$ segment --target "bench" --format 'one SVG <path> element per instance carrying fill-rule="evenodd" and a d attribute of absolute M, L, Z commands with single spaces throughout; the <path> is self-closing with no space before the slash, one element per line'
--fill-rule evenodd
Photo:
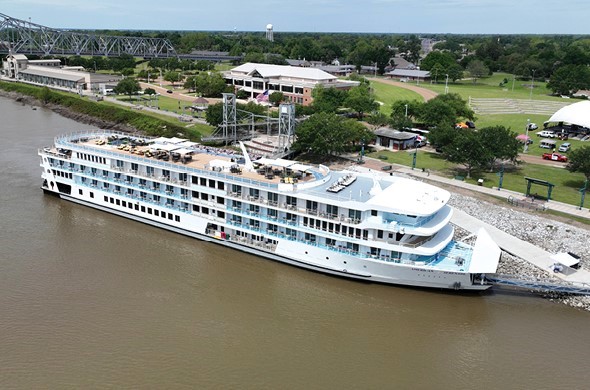
<path fill-rule="evenodd" d="M 456 180 L 464 181 L 465 177 L 463 176 L 458 175 L 453 178 Z"/>

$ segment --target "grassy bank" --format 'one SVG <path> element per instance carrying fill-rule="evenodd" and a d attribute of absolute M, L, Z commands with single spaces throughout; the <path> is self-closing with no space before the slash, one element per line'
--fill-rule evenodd
<path fill-rule="evenodd" d="M 51 90 L 47 88 L 18 83 L 0 82 L 0 89 L 31 97 L 46 105 L 59 107 L 67 111 L 75 119 L 84 116 L 111 124 L 115 127 L 130 127 L 152 136 L 167 136 L 171 137 L 181 135 L 194 140 L 200 139 L 202 134 L 200 130 L 194 127 L 186 128 L 172 120 L 153 116 L 129 109 L 102 102 L 96 102 L 70 93 Z"/>
<path fill-rule="evenodd" d="M 545 180 L 555 185 L 552 195 L 552 199 L 558 201 L 574 205 L 579 205 L 580 199 L 579 189 L 583 186 L 585 178 L 583 174 L 569 172 L 564 169 L 541 165 L 523 163 L 516 167 L 507 167 L 504 172 L 502 188 L 522 193 L 526 192 L 526 182 L 524 177 L 530 177 Z M 416 169 L 427 169 L 446 177 L 465 176 L 462 166 L 447 161 L 439 153 L 433 153 L 420 149 L 417 154 L 416 163 Z M 412 166 L 414 149 L 410 151 L 380 151 L 369 153 L 368 156 L 392 163 L 408 166 Z M 464 180 L 476 185 L 479 178 L 484 179 L 483 185 L 490 188 L 499 186 L 499 173 L 496 169 L 494 172 L 481 171 L 472 173 L 472 177 Z M 546 188 L 533 185 L 531 192 L 546 195 Z"/>

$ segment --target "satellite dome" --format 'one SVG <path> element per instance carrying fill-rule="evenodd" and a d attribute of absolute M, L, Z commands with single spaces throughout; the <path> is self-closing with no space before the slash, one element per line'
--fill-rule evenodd
<path fill-rule="evenodd" d="M 267 24 L 266 29 L 270 29 L 269 30 L 273 28 L 273 25 L 271 24 Z"/>

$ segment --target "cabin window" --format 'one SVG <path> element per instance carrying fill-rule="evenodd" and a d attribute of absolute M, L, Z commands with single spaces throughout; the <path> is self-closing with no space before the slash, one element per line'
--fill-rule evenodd
<path fill-rule="evenodd" d="M 337 216 L 339 211 L 338 206 L 336 206 L 328 204 L 326 207 L 327 212 L 328 214 L 333 216 Z"/>
<path fill-rule="evenodd" d="M 225 202 L 225 198 L 221 197 L 217 197 L 217 203 L 220 204 L 224 204 Z"/>
<path fill-rule="evenodd" d="M 207 182 L 207 179 L 205 178 L 199 178 L 199 184 L 202 186 L 206 186 Z"/>
<path fill-rule="evenodd" d="M 226 189 L 225 188 L 225 183 L 222 181 L 218 181 L 217 184 L 217 189 L 222 190 Z"/>
<path fill-rule="evenodd" d="M 378 211 L 376 210 L 371 210 L 371 214 L 372 216 L 376 216 L 378 215 Z"/>
<path fill-rule="evenodd" d="M 192 180 L 191 178 L 192 184 L 193 184 L 197 185 L 199 182 L 199 177 L 195 176 L 192 176 Z"/>
<path fill-rule="evenodd" d="M 377 233 L 377 237 L 380 239 L 384 238 L 383 237 L 383 230 L 378 230 Z"/>
<path fill-rule="evenodd" d="M 211 188 L 215 188 L 216 184 L 216 181 L 211 179 L 209 179 L 209 184 L 207 185 Z"/>

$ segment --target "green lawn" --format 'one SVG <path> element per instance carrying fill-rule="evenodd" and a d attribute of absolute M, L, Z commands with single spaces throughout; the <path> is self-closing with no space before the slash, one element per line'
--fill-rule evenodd
<path fill-rule="evenodd" d="M 469 79 L 459 80 L 454 83 L 448 82 L 448 93 L 457 93 L 467 101 L 469 97 L 480 98 L 496 98 L 525 99 L 550 100 L 562 101 L 561 97 L 548 96 L 552 92 L 546 88 L 546 83 L 542 80 L 535 80 L 533 89 L 531 95 L 530 80 L 513 80 L 512 74 L 500 73 L 496 73 L 489 77 L 478 79 L 476 83 Z M 434 91 L 440 93 L 445 93 L 445 80 L 438 78 L 438 84 L 421 83 L 420 86 Z M 499 84 L 505 77 L 509 82 L 500 88 Z"/>
<path fill-rule="evenodd" d="M 412 100 L 423 101 L 420 95 L 415 92 L 406 89 L 377 82 L 372 82 L 371 85 L 374 91 L 377 101 L 381 102 L 380 111 L 388 116 L 391 112 L 392 103 L 398 100 Z"/>
<path fill-rule="evenodd" d="M 523 163 L 516 168 L 507 168 L 504 175 L 502 188 L 524 193 L 526 192 L 526 182 L 524 177 L 530 177 L 545 180 L 555 185 L 552 196 L 553 200 L 571 204 L 578 205 L 580 201 L 579 189 L 583 186 L 585 178 L 583 174 L 577 173 L 571 173 L 562 168 L 557 168 L 540 165 Z M 419 148 L 416 160 L 416 169 L 420 170 L 424 168 L 446 177 L 465 176 L 463 167 L 446 161 L 440 154 L 428 152 Z M 389 162 L 412 167 L 414 149 L 409 151 L 377 151 L 366 154 L 368 156 Z M 499 173 L 495 172 L 473 172 L 471 178 L 465 180 L 475 185 L 480 177 L 484 179 L 484 186 L 491 188 L 499 186 Z M 546 194 L 546 188 L 538 186 L 532 186 L 531 191 L 542 195 Z"/>

